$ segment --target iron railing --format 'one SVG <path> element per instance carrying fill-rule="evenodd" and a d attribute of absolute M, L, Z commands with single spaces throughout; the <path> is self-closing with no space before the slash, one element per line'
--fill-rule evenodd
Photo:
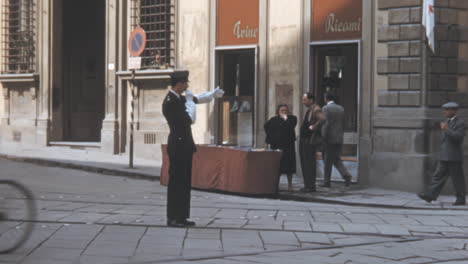
<path fill-rule="evenodd" d="M 0 73 L 5 74 L 32 73 L 36 71 L 36 5 L 35 0 L 3 0 L 2 11 L 3 9 L 2 18 L 1 66 Z"/>

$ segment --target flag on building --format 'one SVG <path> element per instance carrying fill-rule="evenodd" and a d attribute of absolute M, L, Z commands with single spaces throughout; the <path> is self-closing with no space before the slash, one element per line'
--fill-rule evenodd
<path fill-rule="evenodd" d="M 429 47 L 432 51 L 434 54 L 435 52 L 435 39 L 434 35 L 435 35 L 434 29 L 435 27 L 434 0 L 424 0 L 423 7 L 423 16 L 422 23 L 425 28 L 425 30 Z"/>

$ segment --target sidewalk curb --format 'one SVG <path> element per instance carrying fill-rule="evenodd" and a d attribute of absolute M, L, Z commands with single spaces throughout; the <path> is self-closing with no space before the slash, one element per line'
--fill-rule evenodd
<path fill-rule="evenodd" d="M 287 193 L 279 193 L 277 198 L 284 200 L 291 200 L 309 202 L 314 202 L 330 204 L 335 204 L 349 206 L 356 206 L 373 207 L 378 208 L 401 209 L 423 209 L 425 208 L 411 207 L 399 206 L 395 205 L 377 204 L 362 203 L 352 202 L 338 201 L 324 198 L 314 197 L 305 197 L 293 194 Z"/>
<path fill-rule="evenodd" d="M 417 207 L 410 206 L 392 205 L 385 204 L 367 203 L 352 202 L 340 201 L 329 199 L 317 197 L 306 197 L 284 192 L 280 192 L 277 197 L 278 199 L 285 200 L 296 201 L 309 202 L 313 202 L 327 204 L 331 204 L 349 206 L 357 206 L 375 208 L 397 209 L 408 210 L 432 210 L 447 211 L 451 210 L 458 211 L 466 211 L 466 207 L 449 208 L 441 207 L 437 208 Z"/>
<path fill-rule="evenodd" d="M 79 164 L 69 161 L 64 161 L 58 160 L 37 158 L 27 157 L 23 157 L 5 154 L 0 154 L 0 158 L 18 162 L 23 162 L 30 163 L 43 166 L 82 170 L 84 171 L 102 174 L 114 176 L 121 176 L 130 178 L 135 179 L 139 179 L 153 181 L 159 181 L 160 177 L 159 175 L 153 175 L 145 173 L 137 172 L 133 172 L 122 169 L 112 169 L 89 165 Z"/>

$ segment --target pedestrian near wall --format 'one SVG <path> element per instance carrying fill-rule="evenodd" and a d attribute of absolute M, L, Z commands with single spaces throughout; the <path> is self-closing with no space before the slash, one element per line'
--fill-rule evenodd
<path fill-rule="evenodd" d="M 266 134 L 266 143 L 270 145 L 272 149 L 278 149 L 282 150 L 282 154 L 280 162 L 280 174 L 286 174 L 288 182 L 288 191 L 293 191 L 292 182 L 293 173 L 296 173 L 295 143 L 296 139 L 295 128 L 297 124 L 297 117 L 289 113 L 289 107 L 285 104 L 277 105 L 276 115 L 268 120 L 265 124 L 264 127 Z"/>
<path fill-rule="evenodd" d="M 463 144 L 465 132 L 465 128 L 464 121 L 457 116 L 459 105 L 454 102 L 448 102 L 442 106 L 444 115 L 446 119 L 445 121 L 440 123 L 440 128 L 442 133 L 440 150 L 437 167 L 431 178 L 431 182 L 426 191 L 417 195 L 422 199 L 428 202 L 431 202 L 437 199 L 447 179 L 451 177 L 455 192 L 456 199 L 453 205 L 457 206 L 466 204 L 465 191 L 465 182 L 463 168 L 463 161 L 464 157 L 463 152 Z"/>
<path fill-rule="evenodd" d="M 322 143 L 320 132 L 320 128 L 323 121 L 320 105 L 315 104 L 315 98 L 312 93 L 305 93 L 302 98 L 302 103 L 307 109 L 300 130 L 299 150 L 302 173 L 304 181 L 304 187 L 299 191 L 306 192 L 316 192 L 316 153 Z"/>
<path fill-rule="evenodd" d="M 326 105 L 323 107 L 323 111 L 325 118 L 325 122 L 322 127 L 322 135 L 324 143 L 324 183 L 320 186 L 328 188 L 331 188 L 331 178 L 332 166 L 336 167 L 345 181 L 345 186 L 349 186 L 351 180 L 351 176 L 341 160 L 341 154 L 343 145 L 344 129 L 345 122 L 344 117 L 344 108 L 340 105 L 336 103 L 336 96 L 331 93 L 326 93 L 324 97 Z"/>
<path fill-rule="evenodd" d="M 167 149 L 169 160 L 169 179 L 167 191 L 167 225 L 174 227 L 194 226 L 195 222 L 187 220 L 190 216 L 190 203 L 192 159 L 194 153 L 196 149 L 191 130 L 191 125 L 195 120 L 196 112 L 195 103 L 209 103 L 213 98 L 222 96 L 224 92 L 218 88 L 213 91 L 203 93 L 195 96 L 188 89 L 187 91 L 189 71 L 175 71 L 171 76 L 171 87 L 163 102 L 162 108 L 163 114 L 167 121 L 170 131 L 168 138 Z M 185 96 L 181 95 L 185 92 Z"/>

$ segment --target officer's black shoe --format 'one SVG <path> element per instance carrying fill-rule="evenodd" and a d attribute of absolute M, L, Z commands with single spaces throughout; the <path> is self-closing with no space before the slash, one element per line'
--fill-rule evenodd
<path fill-rule="evenodd" d="M 186 226 L 194 226 L 197 224 L 193 221 L 190 221 L 186 219 L 182 221 L 181 222 Z"/>
<path fill-rule="evenodd" d="M 429 203 L 433 201 L 433 199 L 428 195 L 424 193 L 419 193 L 418 196 L 420 199 L 424 200 Z"/>
<path fill-rule="evenodd" d="M 451 205 L 455 206 L 459 206 L 467 204 L 466 203 L 466 201 L 464 200 L 457 200 Z"/>
<path fill-rule="evenodd" d="M 173 219 L 171 219 L 167 221 L 167 225 L 171 227 L 173 227 L 182 228 L 186 226 L 184 222 L 185 221 L 180 221 Z"/>

